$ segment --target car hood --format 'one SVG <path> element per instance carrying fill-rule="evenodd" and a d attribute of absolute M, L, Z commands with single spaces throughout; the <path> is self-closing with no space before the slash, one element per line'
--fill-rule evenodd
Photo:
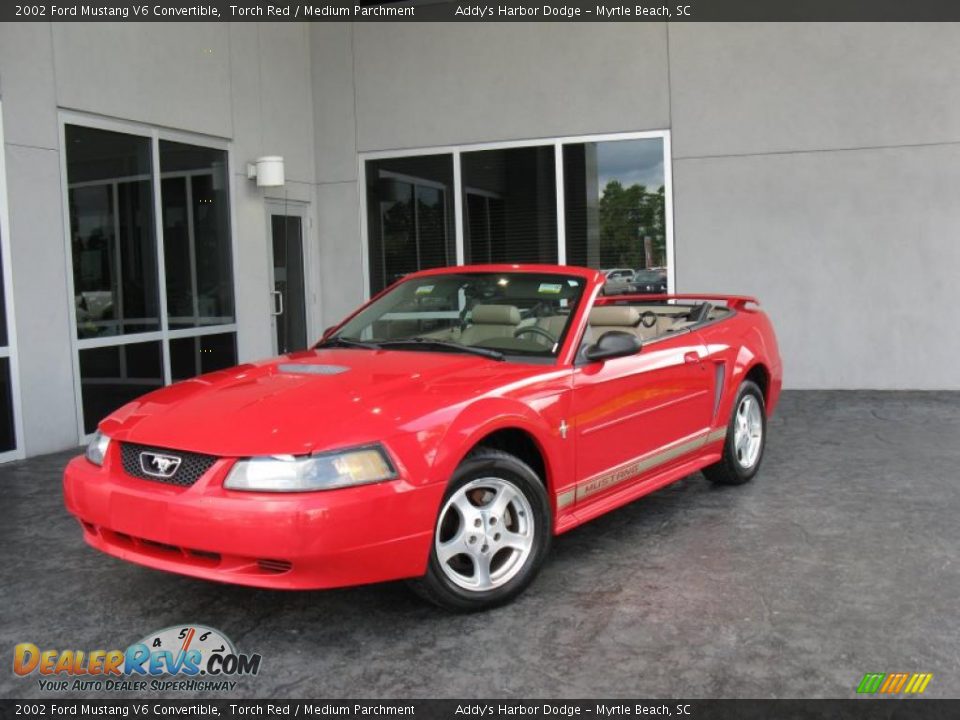
<path fill-rule="evenodd" d="M 503 362 L 457 353 L 347 349 L 338 348 L 297 353 L 254 364 L 248 364 L 199 377 L 157 390 L 119 409 L 100 424 L 100 429 L 116 440 L 224 456 L 300 454 L 388 439 L 397 433 L 414 431 L 452 420 L 461 404 L 556 369 L 552 366 Z"/>

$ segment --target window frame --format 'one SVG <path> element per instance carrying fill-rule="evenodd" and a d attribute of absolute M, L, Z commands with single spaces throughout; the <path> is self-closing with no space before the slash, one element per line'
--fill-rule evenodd
<path fill-rule="evenodd" d="M 7 329 L 7 345 L 0 348 L 0 357 L 8 358 L 9 364 L 12 409 L 15 438 L 15 447 L 8 451 L 0 452 L 0 463 L 21 459 L 25 458 L 25 450 L 19 369 L 19 359 L 14 302 L 12 256 L 12 247 L 10 231 L 3 118 L 3 103 L 0 99 L 0 252 L 2 256 L 4 300 L 5 305 Z"/>
<path fill-rule="evenodd" d="M 370 268 L 368 227 L 367 176 L 366 169 L 367 161 L 431 155 L 451 154 L 453 158 L 453 180 L 455 239 L 455 266 L 465 265 L 464 209 L 463 200 L 464 189 L 461 164 L 461 153 L 489 150 L 553 146 L 556 184 L 557 258 L 558 265 L 566 265 L 566 231 L 563 147 L 568 144 L 650 139 L 662 139 L 664 177 L 664 200 L 668 293 L 675 292 L 675 269 L 671 132 L 665 129 L 658 130 L 580 135 L 478 143 L 358 152 L 359 223 L 361 239 L 361 264 L 364 299 L 370 299 Z"/>
<path fill-rule="evenodd" d="M 239 327 L 237 295 L 238 243 L 236 228 L 236 185 L 232 170 L 232 141 L 216 137 L 168 129 L 130 121 L 102 117 L 74 111 L 61 110 L 58 114 L 60 150 L 61 193 L 64 245 L 67 267 L 67 290 L 78 440 L 80 444 L 87 443 L 94 433 L 85 433 L 84 420 L 80 352 L 84 350 L 159 341 L 161 346 L 163 385 L 171 385 L 172 379 L 169 340 L 233 333 L 239 362 Z M 74 277 L 71 237 L 66 130 L 66 125 L 71 125 L 138 136 L 150 140 L 152 193 L 159 309 L 159 330 L 79 339 L 77 331 Z M 160 162 L 160 143 L 164 140 L 223 151 L 226 155 L 227 196 L 230 206 L 228 212 L 234 309 L 234 322 L 170 330 L 167 302 L 165 255 L 161 190 L 164 176 Z"/>

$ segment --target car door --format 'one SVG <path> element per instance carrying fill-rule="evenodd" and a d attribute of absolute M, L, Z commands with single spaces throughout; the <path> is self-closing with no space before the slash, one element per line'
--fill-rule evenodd
<path fill-rule="evenodd" d="M 705 361 L 707 350 L 696 331 L 688 331 L 649 341 L 636 355 L 580 364 L 574 369 L 572 402 L 576 447 L 577 503 L 617 490 L 695 450 L 711 422 L 714 378 Z"/>

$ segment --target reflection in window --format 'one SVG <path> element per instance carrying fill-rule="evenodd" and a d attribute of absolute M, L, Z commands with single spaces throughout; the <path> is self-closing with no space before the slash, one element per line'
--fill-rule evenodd
<path fill-rule="evenodd" d="M 142 395 L 163 385 L 161 342 L 146 342 L 79 350 L 79 359 L 85 433 L 92 433 L 100 420 L 118 408 Z"/>
<path fill-rule="evenodd" d="M 497 243 L 503 243 L 504 234 L 504 201 L 497 193 L 469 189 L 465 191 L 466 198 L 465 209 L 467 230 L 464 236 L 470 240 L 468 256 L 471 263 L 494 263 L 494 249 Z M 495 255 L 499 256 L 503 254 L 499 250 Z"/>
<path fill-rule="evenodd" d="M 568 144 L 563 147 L 567 263 L 597 268 L 630 268 L 635 270 L 649 268 L 666 275 L 666 241 L 663 148 L 662 138 Z"/>
<path fill-rule="evenodd" d="M 150 139 L 89 128 L 66 125 L 68 194 L 78 338 L 125 334 L 159 329 L 157 274 L 152 192 Z"/>
<path fill-rule="evenodd" d="M 234 324 L 235 318 L 226 151 L 198 146 L 137 135 L 69 125 L 65 129 L 67 177 L 83 423 L 85 433 L 93 432 L 98 421 L 127 402 L 165 383 L 164 350 L 168 350 L 173 380 L 236 364 L 235 333 L 229 331 L 200 338 L 168 339 L 167 331 Z M 160 290 L 162 282 L 167 296 L 167 324 L 161 324 Z M 164 272 L 160 272 L 157 213 L 161 222 Z M 131 334 L 159 331 L 161 339 L 131 338 Z M 115 345 L 107 346 L 99 338 L 113 336 Z M 153 165 L 154 152 L 159 155 L 159 168 Z"/>
<path fill-rule="evenodd" d="M 370 282 L 371 293 L 375 293 L 407 274 L 418 270 L 455 264 L 455 243 L 452 198 L 453 177 L 452 158 L 449 154 L 370 161 L 366 165 Z"/>
<path fill-rule="evenodd" d="M 464 247 L 466 263 L 557 263 L 556 187 L 555 154 L 553 146 L 543 146 L 466 152 L 461 155 L 462 181 L 464 196 Z"/>
<path fill-rule="evenodd" d="M 0 348 L 4 348 L 8 345 L 7 328 L 7 322 L 5 300 L 3 268 L 3 262 L 2 253 L 0 253 Z"/>
<path fill-rule="evenodd" d="M 170 342 L 171 377 L 174 382 L 236 365 L 236 333 L 219 333 L 211 335 L 173 339 Z"/>
<path fill-rule="evenodd" d="M 161 192 L 168 318 L 170 329 L 232 323 L 234 319 L 234 302 L 232 277 L 226 151 L 160 140 Z"/>
<path fill-rule="evenodd" d="M 16 438 L 14 418 L 11 370 L 10 364 L 7 329 L 2 257 L 0 257 L 0 453 L 16 449 Z"/>
<path fill-rule="evenodd" d="M 16 449 L 16 437 L 14 419 L 11 370 L 9 357 L 0 357 L 0 452 L 6 452 Z"/>

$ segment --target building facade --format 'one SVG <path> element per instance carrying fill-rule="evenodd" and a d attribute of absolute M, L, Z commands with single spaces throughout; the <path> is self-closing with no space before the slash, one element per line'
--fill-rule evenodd
<path fill-rule="evenodd" d="M 780 335 L 787 388 L 960 389 L 960 375 L 946 359 L 960 351 L 960 335 L 949 326 L 953 284 L 960 273 L 960 91 L 960 27 L 949 25 L 562 23 L 476 24 L 276 23 L 0 24 L 0 232 L 3 271 L 0 316 L 0 460 L 77 446 L 105 413 L 148 389 L 209 370 L 304 346 L 372 292 L 417 268 L 468 262 L 529 261 L 629 268 L 665 278 L 674 290 L 756 294 L 773 317 Z M 246 165 L 275 154 L 285 160 L 284 185 L 258 188 Z"/>

